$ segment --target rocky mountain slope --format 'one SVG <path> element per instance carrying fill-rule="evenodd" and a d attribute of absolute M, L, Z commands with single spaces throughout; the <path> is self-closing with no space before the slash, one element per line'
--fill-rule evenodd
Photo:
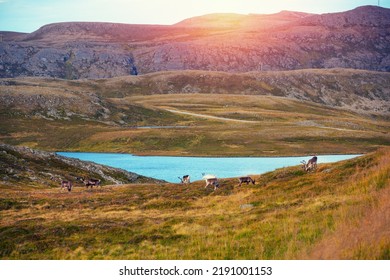
<path fill-rule="evenodd" d="M 56 154 L 23 147 L 18 147 L 4 144 L 0 144 L 0 184 L 5 185 L 23 184 L 26 186 L 59 186 L 60 180 L 70 180 L 76 184 L 82 185 L 82 183 L 76 181 L 76 177 L 83 177 L 96 178 L 102 180 L 103 184 L 117 184 L 151 182 L 155 183 L 159 181 L 120 169 L 114 168 L 93 163 L 64 157 Z"/>
<path fill-rule="evenodd" d="M 236 72 L 317 68 L 349 68 L 382 71 L 390 71 L 390 9 L 371 6 L 363 6 L 348 12 L 329 14 L 315 15 L 285 11 L 274 15 L 237 15 L 223 14 L 209 15 L 186 20 L 172 26 L 150 25 L 136 25 L 105 23 L 86 23 L 78 22 L 50 24 L 30 34 L 3 34 L 0 44 L 0 77 L 35 76 L 57 77 L 69 79 L 113 77 L 166 70 L 206 70 Z"/>

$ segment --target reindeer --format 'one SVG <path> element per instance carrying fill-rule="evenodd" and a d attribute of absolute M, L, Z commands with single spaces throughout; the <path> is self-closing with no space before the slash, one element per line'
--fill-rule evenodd
<path fill-rule="evenodd" d="M 254 186 L 255 182 L 256 181 L 251 178 L 252 177 L 246 176 L 244 176 L 246 177 L 240 177 L 238 178 L 239 182 L 239 186 L 243 185 L 242 184 L 242 183 L 246 183 L 247 185 L 251 182 Z"/>
<path fill-rule="evenodd" d="M 101 180 L 97 179 L 91 179 L 93 178 L 87 179 L 86 179 L 83 177 L 77 177 L 78 180 L 82 181 L 87 188 L 90 187 L 92 189 L 93 186 L 100 186 Z"/>
<path fill-rule="evenodd" d="M 181 178 L 182 177 L 178 177 L 182 184 L 190 184 L 190 177 L 189 175 L 185 175 Z"/>
<path fill-rule="evenodd" d="M 214 190 L 217 190 L 215 189 L 219 188 L 219 183 L 217 177 L 214 175 L 204 175 L 203 178 L 203 180 L 204 178 L 206 183 L 205 187 L 206 189 L 209 185 L 213 185 L 214 186 Z"/>
<path fill-rule="evenodd" d="M 61 182 L 61 190 L 60 188 L 61 192 L 65 187 L 68 191 L 68 192 L 72 192 L 71 191 L 73 185 L 71 181 L 63 180 Z"/>
<path fill-rule="evenodd" d="M 315 170 L 317 167 L 317 156 L 313 156 L 306 164 L 306 161 L 304 160 L 301 161 L 302 164 L 302 168 L 307 172 L 311 170 Z"/>

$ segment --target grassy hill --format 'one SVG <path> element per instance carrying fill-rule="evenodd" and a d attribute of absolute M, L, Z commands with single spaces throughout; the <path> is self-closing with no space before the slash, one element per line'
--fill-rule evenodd
<path fill-rule="evenodd" d="M 137 183 L 119 186 L 106 185 L 101 189 L 90 191 L 77 187 L 70 193 L 51 187 L 28 186 L 22 182 L 16 182 L 10 186 L 1 181 L 0 206 L 0 259 L 7 259 L 390 259 L 389 217 L 390 181 L 390 148 L 385 148 L 361 157 L 332 164 L 321 164 L 315 173 L 306 173 L 298 166 L 280 169 L 261 175 L 255 175 L 256 184 L 239 187 L 236 179 L 223 179 L 219 190 L 204 189 L 204 182 L 194 182 L 186 186 L 175 184 Z"/>
<path fill-rule="evenodd" d="M 157 183 L 162 181 L 150 178 L 120 169 L 74 159 L 63 157 L 56 154 L 32 149 L 25 147 L 17 147 L 8 145 L 0 144 L 0 178 L 3 187 L 14 188 L 14 186 L 26 186 L 39 188 L 58 187 L 62 180 L 70 180 L 77 186 L 85 186 L 80 180 L 76 180 L 77 177 L 91 178 L 100 179 L 102 184 L 108 184 L 143 183 L 148 182 Z"/>
<path fill-rule="evenodd" d="M 317 153 L 359 153 L 368 152 L 389 144 L 389 73 L 336 69 L 332 70 L 306 70 L 283 72 L 257 72 L 237 74 L 205 71 L 188 71 L 166 72 L 137 76 L 95 80 L 69 81 L 57 79 L 34 78 L 2 79 L 0 83 L 0 141 L 7 144 L 28 146 L 45 150 L 100 151 L 124 152 L 142 154 L 197 155 L 297 155 Z"/>

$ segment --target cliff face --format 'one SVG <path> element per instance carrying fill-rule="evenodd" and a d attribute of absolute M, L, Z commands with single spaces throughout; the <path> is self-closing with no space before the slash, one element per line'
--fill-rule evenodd
<path fill-rule="evenodd" d="M 177 24 L 169 26 L 117 24 L 109 23 L 61 23 L 47 25 L 30 34 L 6 35 L 0 43 L 0 77 L 35 76 L 44 76 L 70 79 L 89 78 L 102 78 L 129 75 L 167 70 L 206 70 L 236 72 L 275 70 L 291 70 L 313 68 L 349 68 L 382 71 L 390 71 L 390 10 L 378 7 L 366 6 L 342 13 L 317 15 L 289 12 L 283 12 L 272 15 L 209 15 L 186 20 Z"/>

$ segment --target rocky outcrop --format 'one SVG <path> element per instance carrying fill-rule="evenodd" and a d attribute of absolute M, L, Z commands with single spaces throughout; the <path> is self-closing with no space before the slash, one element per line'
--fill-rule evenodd
<path fill-rule="evenodd" d="M 0 144 L 0 184 L 24 183 L 31 186 L 39 185 L 54 186 L 59 186 L 60 180 L 70 180 L 77 184 L 76 177 L 83 177 L 94 178 L 102 180 L 103 184 L 119 184 L 147 182 L 154 183 L 162 181 L 146 177 L 120 169 L 93 163 L 65 157 L 49 152 L 41 151 L 25 147 L 13 146 L 4 144 Z"/>
<path fill-rule="evenodd" d="M 45 76 L 69 79 L 92 78 L 104 78 L 168 70 L 205 70 L 235 72 L 306 69 L 311 68 L 349 68 L 382 71 L 390 71 L 390 9 L 371 6 L 366 6 L 342 13 L 316 15 L 288 12 L 284 12 L 272 15 L 210 15 L 189 20 L 170 26 L 116 24 L 110 23 L 72 23 L 50 24 L 30 34 L 4 37 L 0 45 L 0 77 L 35 76 Z"/>
<path fill-rule="evenodd" d="M 13 114 L 28 118 L 33 117 L 43 118 L 49 120 L 69 120 L 76 119 L 91 120 L 103 122 L 110 122 L 110 118 L 111 112 L 108 104 L 97 94 L 91 90 L 84 90 L 80 92 L 80 89 L 75 90 L 65 81 L 58 81 L 47 79 L 42 79 L 37 83 L 27 79 L 19 81 L 17 80 L 9 80 L 3 79 L 0 83 L 0 112 L 11 112 Z"/>
<path fill-rule="evenodd" d="M 1 62 L 0 71 L 0 77 L 34 76 L 55 77 L 66 79 L 99 78 L 129 75 L 137 74 L 137 70 L 132 53 L 122 49 L 120 46 L 113 44 L 100 44 L 87 42 L 79 43 L 69 43 L 62 46 L 51 47 L 39 44 L 28 44 L 20 42 L 0 43 L 0 58 Z"/>

